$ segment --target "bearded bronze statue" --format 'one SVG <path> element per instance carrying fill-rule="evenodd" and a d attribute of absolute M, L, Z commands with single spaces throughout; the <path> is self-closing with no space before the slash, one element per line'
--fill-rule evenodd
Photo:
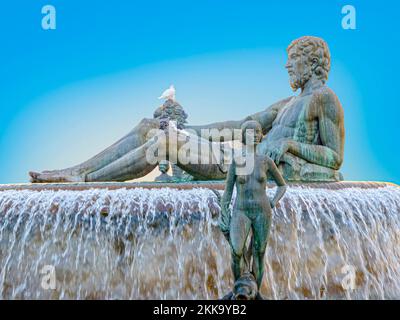
<path fill-rule="evenodd" d="M 202 126 L 183 125 L 176 128 L 180 136 L 197 135 L 198 144 L 210 148 L 218 143 L 202 136 L 202 130 L 239 130 L 246 120 L 255 120 L 261 124 L 263 137 L 258 147 L 258 153 L 269 156 L 276 164 L 287 181 L 334 181 L 343 180 L 339 170 L 343 161 L 344 137 L 344 120 L 342 107 L 336 95 L 326 84 L 330 67 L 330 54 L 327 43 L 321 38 L 306 36 L 292 42 L 287 49 L 288 58 L 286 66 L 290 79 L 290 84 L 294 91 L 301 90 L 298 95 L 289 97 L 277 102 L 260 112 L 248 116 L 242 120 L 220 122 Z M 78 165 L 66 169 L 29 173 L 32 182 L 57 182 L 124 181 L 141 177 L 152 171 L 159 163 L 149 163 L 146 158 L 146 152 L 158 142 L 150 132 L 163 126 L 160 118 L 144 119 L 129 133 L 114 144 L 92 158 Z M 212 163 L 201 164 L 183 163 L 177 160 L 176 165 L 198 180 L 225 179 L 228 167 L 220 158 Z M 185 119 L 185 113 L 178 112 L 181 118 Z M 165 159 L 170 160 L 171 156 L 167 151 Z M 170 105 L 176 101 L 166 101 Z"/>

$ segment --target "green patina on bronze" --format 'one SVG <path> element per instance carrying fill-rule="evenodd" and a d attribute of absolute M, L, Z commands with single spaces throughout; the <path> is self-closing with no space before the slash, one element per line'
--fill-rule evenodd
<path fill-rule="evenodd" d="M 175 165 L 172 165 L 172 176 L 167 173 L 171 166 L 168 160 L 162 160 L 159 164 L 159 171 L 162 173 L 154 179 L 155 182 L 166 183 L 183 183 L 191 181 L 193 178 L 185 172 Z"/>
<path fill-rule="evenodd" d="M 202 129 L 239 129 L 246 120 L 256 120 L 262 125 L 263 138 L 258 147 L 259 154 L 267 155 L 274 161 L 286 180 L 307 182 L 326 181 L 341 181 L 342 177 L 339 171 L 343 161 L 344 135 L 344 119 L 342 106 L 334 92 L 326 86 L 330 65 L 330 54 L 326 41 L 315 37 L 303 37 L 292 42 L 288 48 L 288 61 L 286 65 L 290 78 L 290 84 L 294 91 L 301 89 L 301 94 L 278 101 L 263 111 L 250 115 L 243 120 L 222 122 L 201 126 L 185 126 L 197 134 L 198 143 L 211 149 L 212 142 L 200 137 Z M 177 130 L 182 137 L 189 134 L 181 129 L 185 124 L 187 115 L 179 104 L 172 100 L 168 100 L 155 113 L 153 119 L 144 119 L 129 133 L 114 144 L 92 158 L 78 165 L 66 169 L 40 172 L 30 172 L 31 182 L 68 182 L 125 181 L 142 177 L 152 171 L 157 165 L 146 162 L 146 151 L 157 143 L 153 136 L 149 134 L 154 129 L 159 129 L 162 121 L 174 118 L 177 122 Z M 183 164 L 178 161 L 176 165 L 198 180 L 207 180 L 226 179 L 227 167 L 220 163 L 204 164 Z"/>
<path fill-rule="evenodd" d="M 176 121 L 177 125 L 177 129 L 178 128 L 182 130 L 187 122 L 187 118 L 188 116 L 181 105 L 177 102 L 169 99 L 161 106 L 154 112 L 153 117 L 156 119 L 166 119 L 174 121 Z"/>
<path fill-rule="evenodd" d="M 168 173 L 167 173 L 170 167 L 170 165 L 168 161 L 164 160 L 159 163 L 159 171 L 162 173 L 153 180 L 156 182 L 162 182 L 167 183 L 172 182 L 173 178 L 172 176 L 168 175 Z"/>

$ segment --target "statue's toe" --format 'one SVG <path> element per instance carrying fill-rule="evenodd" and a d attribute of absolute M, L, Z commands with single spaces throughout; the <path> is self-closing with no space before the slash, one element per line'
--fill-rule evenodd
<path fill-rule="evenodd" d="M 232 291 L 223 296 L 220 300 L 233 300 L 234 294 Z"/>
<path fill-rule="evenodd" d="M 37 172 L 31 171 L 29 173 L 30 178 L 30 182 L 32 183 L 36 183 L 41 182 L 40 175 L 41 177 L 41 174 Z"/>
<path fill-rule="evenodd" d="M 37 179 L 37 178 L 39 175 L 39 173 L 33 171 L 29 171 L 29 176 L 33 179 Z"/>

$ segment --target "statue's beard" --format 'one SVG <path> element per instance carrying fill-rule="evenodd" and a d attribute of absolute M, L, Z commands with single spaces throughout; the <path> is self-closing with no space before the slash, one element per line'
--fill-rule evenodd
<path fill-rule="evenodd" d="M 298 73 L 290 75 L 290 85 L 293 91 L 297 91 L 299 89 L 304 88 L 304 87 L 308 80 L 310 80 L 312 76 L 312 72 L 308 67 L 302 74 L 298 74 Z"/>

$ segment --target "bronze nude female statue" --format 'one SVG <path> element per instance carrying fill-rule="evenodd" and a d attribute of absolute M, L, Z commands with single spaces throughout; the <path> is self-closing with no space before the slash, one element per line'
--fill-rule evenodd
<path fill-rule="evenodd" d="M 252 273 L 259 289 L 262 282 L 264 271 L 264 258 L 270 227 L 272 214 L 272 210 L 284 194 L 286 190 L 286 184 L 274 161 L 266 155 L 260 154 L 256 152 L 255 145 L 259 144 L 262 138 L 262 127 L 257 121 L 251 120 L 243 123 L 242 128 L 242 141 L 247 158 L 252 155 L 254 162 L 253 170 L 246 174 L 238 174 L 238 165 L 235 157 L 229 168 L 227 177 L 225 190 L 221 202 L 221 217 L 219 223 L 219 227 L 229 241 L 231 248 L 231 256 L 232 270 L 235 282 L 239 280 L 245 272 L 249 272 L 243 266 L 246 255 L 246 242 L 251 229 L 252 233 L 251 248 L 252 261 Z M 275 195 L 273 199 L 268 199 L 266 192 L 266 184 L 269 174 L 276 183 L 278 187 Z M 233 191 L 235 184 L 237 193 L 235 202 L 233 206 L 232 217 L 229 213 L 229 207 L 231 200 Z M 250 260 L 246 262 L 250 265 Z"/>

